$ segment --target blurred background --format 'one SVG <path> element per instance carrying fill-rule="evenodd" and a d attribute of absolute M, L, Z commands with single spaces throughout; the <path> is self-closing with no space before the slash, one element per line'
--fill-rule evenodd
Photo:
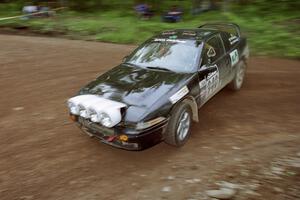
<path fill-rule="evenodd" d="M 300 14 L 299 10 L 300 6 L 300 1 L 296 0 L 143 0 L 53 0 L 49 1 L 41 0 L 31 1 L 19 0 L 15 1 L 11 0 L 0 0 L 0 31 L 35 33 L 56 36 L 61 36 L 78 39 L 101 41 L 115 43 L 138 44 L 154 34 L 163 30 L 178 28 L 193 28 L 205 23 L 212 22 L 233 22 L 240 25 L 244 34 L 248 37 L 252 55 L 265 55 L 281 57 L 300 58 Z M 25 14 L 35 14 L 28 16 L 18 16 Z"/>
<path fill-rule="evenodd" d="M 206 191 L 228 189 L 232 195 L 226 199 L 245 200 L 253 199 L 292 200 L 300 199 L 300 86 L 299 82 L 300 72 L 300 0 L 149 0 L 145 1 L 125 0 L 64 0 L 50 1 L 0 0 L 0 192 L 0 200 L 100 200 L 151 200 L 155 199 L 190 200 L 210 199 Z M 123 57 L 131 52 L 137 45 L 160 31 L 178 28 L 194 28 L 209 22 L 234 22 L 241 26 L 242 34 L 247 36 L 250 47 L 250 56 L 245 83 L 241 91 L 234 94 L 231 90 L 224 89 L 199 110 L 199 123 L 193 123 L 191 139 L 181 148 L 175 148 L 162 143 L 144 151 L 136 152 L 124 151 L 104 144 L 83 134 L 69 119 L 66 101 L 85 85 L 121 62 Z"/>

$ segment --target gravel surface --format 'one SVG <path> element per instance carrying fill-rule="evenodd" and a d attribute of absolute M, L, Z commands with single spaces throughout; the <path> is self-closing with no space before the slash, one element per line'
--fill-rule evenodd
<path fill-rule="evenodd" d="M 199 110 L 200 122 L 193 125 L 191 138 L 184 147 L 178 149 L 162 143 L 145 151 L 137 152 L 125 151 L 108 146 L 81 133 L 77 127 L 69 121 L 65 101 L 82 86 L 119 63 L 123 57 L 133 50 L 134 46 L 121 45 L 40 37 L 0 35 L 0 128 L 0 197 L 4 200 L 23 199 L 88 200 L 95 199 L 115 200 L 154 199 L 209 199 L 205 191 L 218 190 L 225 185 L 234 187 L 233 199 L 300 199 L 300 191 L 300 61 L 269 58 L 254 58 L 250 60 L 245 84 L 240 92 L 234 93 L 227 89 L 223 90 Z"/>

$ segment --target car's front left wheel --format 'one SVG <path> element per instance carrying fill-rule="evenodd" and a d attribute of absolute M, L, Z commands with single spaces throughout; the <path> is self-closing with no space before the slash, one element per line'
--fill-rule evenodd
<path fill-rule="evenodd" d="M 192 120 L 192 111 L 190 107 L 187 103 L 182 102 L 177 106 L 173 109 L 168 125 L 168 127 L 165 134 L 165 142 L 168 144 L 179 147 L 185 144 L 190 135 Z"/>

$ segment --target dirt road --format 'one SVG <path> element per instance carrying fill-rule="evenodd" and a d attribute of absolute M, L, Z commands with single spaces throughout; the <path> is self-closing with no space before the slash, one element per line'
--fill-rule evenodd
<path fill-rule="evenodd" d="M 144 199 L 208 199 L 205 190 L 219 188 L 218 181 L 225 181 L 236 184 L 237 193 L 234 199 L 300 199 L 300 61 L 263 58 L 252 58 L 249 64 L 246 82 L 242 90 L 237 93 L 224 89 L 199 111 L 200 123 L 193 125 L 191 138 L 184 147 L 177 149 L 162 143 L 145 151 L 133 152 L 113 148 L 83 134 L 68 118 L 65 102 L 71 96 L 82 86 L 105 71 L 119 63 L 135 46 L 130 46 L 50 38 L 0 35 L 0 199 L 6 200 L 17 199 L 62 199 L 66 200 L 85 199 L 125 200 Z"/>

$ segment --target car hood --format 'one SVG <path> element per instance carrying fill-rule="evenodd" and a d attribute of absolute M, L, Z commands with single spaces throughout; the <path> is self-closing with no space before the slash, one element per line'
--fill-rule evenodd
<path fill-rule="evenodd" d="M 99 95 L 105 98 L 113 100 L 124 103 L 130 106 L 144 107 L 147 108 L 151 107 L 156 101 L 162 98 L 168 98 L 175 88 L 181 88 L 191 76 L 191 74 L 187 74 L 148 69 L 138 67 L 134 67 L 125 65 L 120 65 L 116 67 L 100 76 L 95 80 L 91 82 L 81 90 L 80 94 L 94 94 Z"/>

